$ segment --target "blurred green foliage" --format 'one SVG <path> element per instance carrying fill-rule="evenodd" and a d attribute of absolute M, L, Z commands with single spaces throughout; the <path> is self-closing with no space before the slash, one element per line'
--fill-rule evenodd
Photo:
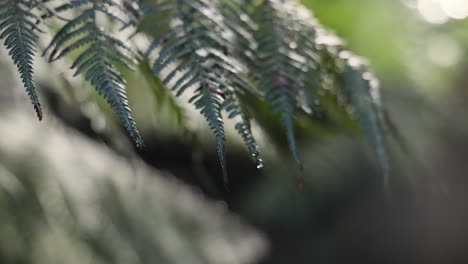
<path fill-rule="evenodd" d="M 56 121 L 50 121 L 47 127 L 40 127 L 25 113 L 19 110 L 14 113 L 0 115 L 0 123 L 9 122 L 9 127 L 0 126 L 0 132 L 3 136 L 0 140 L 0 263 L 6 263 L 143 263 L 193 263 L 206 264 L 251 263 L 265 253 L 266 243 L 262 235 L 242 223 L 228 211 L 225 204 L 207 200 L 194 190 L 175 180 L 170 180 L 162 173 L 151 169 L 137 159 L 128 160 L 118 156 L 105 147 L 74 133 Z"/>
<path fill-rule="evenodd" d="M 355 0 L 351 1 L 343 0 L 301 0 L 305 5 L 312 9 L 321 22 L 342 36 L 351 48 L 368 59 L 371 65 L 381 80 L 385 80 L 383 89 L 407 89 L 407 84 L 414 85 L 415 90 L 420 92 L 422 96 L 437 98 L 439 94 L 448 92 L 454 84 L 454 78 L 460 77 L 462 73 L 456 69 L 465 66 L 463 59 L 468 52 L 468 28 L 467 20 L 450 20 L 444 24 L 430 24 L 422 18 L 417 9 L 406 6 L 399 0 Z M 455 45 L 455 49 L 460 49 L 453 64 L 447 65 L 438 65 L 436 60 L 449 56 L 451 46 L 443 45 L 431 47 L 436 41 L 446 41 Z M 430 52 L 437 52 L 432 56 L 438 56 L 442 58 L 431 58 Z"/>

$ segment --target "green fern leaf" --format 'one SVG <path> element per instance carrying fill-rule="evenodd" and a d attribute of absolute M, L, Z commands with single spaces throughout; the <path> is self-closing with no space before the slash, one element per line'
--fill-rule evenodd
<path fill-rule="evenodd" d="M 294 131 L 294 116 L 299 103 L 298 98 L 300 94 L 304 89 L 306 72 L 307 73 L 309 69 L 310 61 L 297 51 L 304 47 L 297 47 L 304 44 L 303 42 L 296 42 L 298 38 L 302 33 L 303 26 L 292 19 L 297 14 L 291 14 L 290 4 L 285 4 L 280 1 L 265 1 L 258 8 L 255 15 L 259 21 L 259 29 L 256 33 L 258 44 L 258 50 L 257 54 L 259 63 L 257 63 L 255 71 L 259 79 L 257 87 L 263 93 L 265 101 L 271 105 L 272 112 L 279 115 L 282 126 L 286 134 L 286 138 L 293 157 L 302 171 L 302 163 L 298 154 Z"/>
<path fill-rule="evenodd" d="M 235 128 L 240 136 L 241 136 L 248 150 L 250 155 L 256 159 L 256 164 L 257 168 L 263 168 L 263 161 L 260 157 L 260 154 L 258 150 L 258 146 L 252 132 L 251 121 L 251 117 L 243 102 L 240 99 L 238 95 L 234 90 L 230 92 L 226 93 L 226 99 L 223 104 L 223 108 L 228 112 L 228 118 L 232 119 L 234 118 L 238 118 Z"/>
<path fill-rule="evenodd" d="M 324 31 L 318 33 L 318 45 L 321 46 L 322 58 L 321 64 L 323 69 L 322 73 L 325 79 L 331 80 L 331 86 L 327 88 L 333 91 L 344 100 L 345 107 L 350 107 L 358 121 L 363 132 L 374 149 L 380 164 L 386 183 L 388 183 L 388 175 L 390 166 L 385 141 L 385 135 L 384 128 L 386 124 L 384 117 L 384 111 L 381 103 L 379 83 L 375 77 L 368 69 L 365 61 L 344 48 L 341 40 L 335 36 Z"/>
<path fill-rule="evenodd" d="M 317 44 L 321 50 L 323 59 L 319 62 L 323 69 L 322 74 L 325 81 L 331 81 L 329 89 L 334 91 L 344 102 L 345 107 L 350 107 L 359 121 L 360 126 L 368 140 L 374 149 L 377 156 L 384 175 L 384 179 L 387 185 L 390 166 L 385 141 L 385 136 L 384 127 L 386 124 L 384 117 L 384 111 L 381 103 L 379 85 L 378 81 L 368 69 L 364 60 L 345 49 L 340 39 L 333 35 L 328 33 L 321 28 L 317 35 Z"/>
<path fill-rule="evenodd" d="M 385 176 L 387 176 L 389 169 L 389 164 L 384 139 L 383 121 L 382 123 L 383 114 L 378 93 L 378 82 L 373 75 L 368 72 L 364 65 L 353 63 L 347 65 L 343 76 L 345 88 L 352 106 L 369 141 L 375 150 Z M 356 58 L 347 58 L 352 60 Z"/>
<path fill-rule="evenodd" d="M 142 148 L 143 144 L 142 139 L 137 129 L 128 104 L 125 87 L 125 80 L 122 74 L 118 69 L 117 66 L 133 69 L 132 65 L 136 64 L 132 50 L 124 43 L 116 37 L 102 30 L 97 21 L 96 15 L 103 15 L 114 21 L 123 25 L 123 27 L 127 26 L 127 22 L 109 11 L 110 8 L 125 9 L 125 7 L 113 1 L 101 1 L 79 0 L 72 1 L 54 9 L 58 12 L 62 12 L 68 10 L 73 10 L 80 14 L 68 22 L 58 31 L 47 48 L 45 49 L 44 54 L 49 53 L 49 61 L 55 61 L 64 57 L 75 51 L 79 51 L 79 55 L 74 61 L 71 68 L 76 69 L 75 76 L 82 74 L 95 87 L 99 94 L 104 96 L 111 107 L 118 115 L 122 123 L 137 146 Z"/>
<path fill-rule="evenodd" d="M 21 0 L 0 0 L 0 39 L 5 39 L 4 46 L 9 50 L 9 54 L 16 65 L 22 80 L 39 120 L 42 120 L 43 116 L 41 106 L 36 89 L 36 85 L 34 81 L 33 62 L 36 51 L 36 41 L 38 37 L 37 33 L 40 32 L 36 24 L 40 19 L 33 14 L 31 10 L 35 8 L 35 1 Z"/>
<path fill-rule="evenodd" d="M 366 135 L 376 151 L 386 176 L 389 167 L 382 131 L 383 120 L 380 114 L 382 110 L 376 99 L 379 93 L 378 89 L 375 85 L 375 80 L 362 64 L 355 65 L 357 57 L 353 55 L 343 60 L 343 56 L 351 53 L 345 50 L 340 40 L 335 36 L 329 34 L 317 23 L 308 10 L 296 1 L 287 1 L 271 0 L 262 2 L 258 7 L 255 15 L 258 19 L 260 27 L 256 34 L 258 45 L 257 57 L 259 62 L 255 64 L 254 70 L 259 81 L 257 87 L 262 91 L 265 101 L 271 105 L 273 113 L 279 114 L 280 121 L 285 131 L 288 144 L 294 158 L 302 171 L 302 165 L 297 150 L 294 132 L 294 115 L 301 109 L 314 116 L 312 109 L 319 108 L 320 112 L 327 110 L 325 104 L 322 107 L 320 94 L 331 93 L 337 102 L 345 108 L 351 107 L 355 112 Z M 351 114 L 344 111 L 350 118 Z"/>
<path fill-rule="evenodd" d="M 193 102 L 196 108 L 199 109 L 201 114 L 203 114 L 208 122 L 209 127 L 212 129 L 216 137 L 217 149 L 220 161 L 225 177 L 227 177 L 226 168 L 224 159 L 225 151 L 224 144 L 225 140 L 223 119 L 221 113 L 222 107 L 222 103 L 224 99 L 219 90 L 211 86 L 208 86 L 211 84 L 201 84 L 195 94 L 189 101 L 191 103 Z M 208 85 L 207 87 L 203 85 Z M 227 181 L 227 178 L 224 179 Z"/>
<path fill-rule="evenodd" d="M 390 166 L 385 147 L 383 111 L 380 101 L 377 82 L 362 62 L 345 48 L 339 39 L 322 28 L 307 9 L 296 0 L 137 0 L 68 0 L 54 8 L 47 7 L 54 1 L 0 0 L 0 37 L 18 69 L 25 87 L 39 118 L 43 117 L 33 78 L 33 61 L 39 30 L 37 25 L 45 19 L 54 18 L 61 20 L 64 25 L 59 28 L 43 54 L 48 56 L 50 62 L 67 57 L 73 57 L 72 69 L 91 83 L 117 114 L 130 136 L 139 147 L 143 144 L 127 102 L 124 76 L 120 68 L 132 69 L 138 63 L 130 42 L 123 42 L 112 29 L 101 27 L 101 18 L 105 18 L 122 29 L 135 28 L 135 33 L 151 39 L 149 46 L 142 51 L 145 65 L 139 69 L 158 78 L 155 83 L 159 89 L 164 85 L 174 91 L 176 97 L 191 93 L 189 101 L 204 117 L 215 136 L 218 155 L 226 181 L 224 113 L 228 119 L 235 119 L 235 128 L 243 140 L 250 154 L 257 159 L 257 167 L 263 167 L 252 131 L 252 121 L 246 101 L 255 102 L 262 98 L 271 108 L 269 120 L 277 117 L 285 134 L 285 140 L 301 172 L 303 168 L 296 141 L 296 115 L 307 115 L 313 120 L 324 113 L 342 125 L 360 126 L 373 147 L 386 174 Z M 175 101 L 175 97 L 171 97 L 169 101 L 177 111 L 177 119 L 182 122 L 182 112 Z M 165 96 L 164 91 L 154 90 L 156 96 Z M 35 16 L 36 11 L 45 12 L 42 16 Z M 300 174 L 300 187 L 304 183 Z"/>
<path fill-rule="evenodd" d="M 176 96 L 180 96 L 190 89 L 195 89 L 195 95 L 190 99 L 204 116 L 215 135 L 220 162 L 227 181 L 224 157 L 224 146 L 225 142 L 224 129 L 224 123 L 221 112 L 224 108 L 228 113 L 228 118 L 240 118 L 235 128 L 244 140 L 251 155 L 257 159 L 257 163 L 261 163 L 255 140 L 251 131 L 250 118 L 242 107 L 238 97 L 240 93 L 253 89 L 245 76 L 246 69 L 241 62 L 232 55 L 240 50 L 232 43 L 241 33 L 234 31 L 236 21 L 229 21 L 220 10 L 221 2 L 208 0 L 179 0 L 177 1 L 163 1 L 159 5 L 149 2 L 144 9 L 152 11 L 140 25 L 144 25 L 141 30 L 154 37 L 155 39 L 146 52 L 147 57 L 155 57 L 152 63 L 153 75 L 162 77 L 163 83 L 169 86 L 176 92 Z M 153 27 L 156 22 L 161 27 Z M 144 24 L 153 26 L 145 28 Z M 249 37 L 245 35 L 244 40 Z"/>

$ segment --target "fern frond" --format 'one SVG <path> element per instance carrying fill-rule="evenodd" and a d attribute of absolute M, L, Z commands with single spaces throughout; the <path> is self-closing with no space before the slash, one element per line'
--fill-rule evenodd
<path fill-rule="evenodd" d="M 389 162 L 385 145 L 383 123 L 383 114 L 379 96 L 379 84 L 376 78 L 367 70 L 365 65 L 356 57 L 349 53 L 346 54 L 342 54 L 342 58 L 347 60 L 348 63 L 345 68 L 343 77 L 346 93 L 355 112 L 361 124 L 362 128 L 373 148 L 374 148 L 385 176 L 387 176 L 389 169 Z"/>
<path fill-rule="evenodd" d="M 305 78 L 311 67 L 312 63 L 310 58 L 303 56 L 307 53 L 304 46 L 306 42 L 299 42 L 298 38 L 300 38 L 304 28 L 301 23 L 293 19 L 298 16 L 297 11 L 292 8 L 290 2 L 286 3 L 279 1 L 264 1 L 258 8 L 255 16 L 258 17 L 260 27 L 256 34 L 258 45 L 258 62 L 255 68 L 256 74 L 259 79 L 257 88 L 263 93 L 265 101 L 270 104 L 274 114 L 278 114 L 283 128 L 286 134 L 287 141 L 291 152 L 300 169 L 302 169 L 302 164 L 297 149 L 294 132 L 294 116 L 297 110 L 299 103 L 298 99 L 301 93 L 305 88 Z M 308 53 L 314 53 L 311 49 Z"/>
<path fill-rule="evenodd" d="M 220 7 L 227 8 L 220 1 L 210 0 L 180 0 L 176 1 L 163 1 L 158 5 L 149 5 L 146 9 L 151 11 L 152 16 L 146 18 L 154 23 L 142 21 L 141 25 L 152 25 L 156 23 L 159 27 L 142 30 L 155 38 L 145 54 L 149 57 L 155 57 L 152 63 L 153 75 L 161 77 L 164 84 L 169 86 L 176 92 L 176 96 L 180 96 L 190 89 L 195 89 L 195 95 L 190 99 L 205 117 L 216 136 L 217 148 L 223 170 L 225 173 L 224 148 L 225 141 L 224 130 L 224 124 L 221 111 L 225 109 L 228 113 L 228 118 L 235 118 L 239 116 L 240 120 L 236 125 L 236 129 L 244 140 L 251 155 L 260 163 L 258 148 L 251 132 L 250 119 L 241 105 L 238 94 L 253 89 L 245 76 L 246 69 L 240 61 L 234 58 L 233 54 L 240 52 L 239 46 L 233 44 L 239 36 L 243 36 L 243 44 L 249 38 L 248 34 L 240 33 L 241 28 L 234 26 L 236 21 L 231 21 L 221 13 Z M 235 10 L 231 5 L 231 13 Z"/>
<path fill-rule="evenodd" d="M 341 39 L 325 30 L 318 25 L 316 28 L 316 45 L 321 57 L 319 61 L 322 86 L 329 92 L 335 94 L 337 103 L 342 105 L 346 112 L 353 118 L 357 118 L 361 128 L 377 155 L 386 183 L 388 183 L 389 161 L 385 141 L 385 129 L 386 123 L 383 113 L 384 111 L 381 103 L 379 82 L 375 77 L 368 69 L 365 61 L 345 48 Z"/>
<path fill-rule="evenodd" d="M 327 111 L 326 106 L 321 104 L 320 94 L 331 93 L 339 105 L 353 109 L 365 134 L 376 151 L 385 174 L 387 174 L 389 165 L 383 138 L 383 120 L 380 114 L 382 110 L 377 98 L 379 93 L 375 78 L 370 74 L 362 63 L 357 63 L 357 58 L 344 48 L 341 41 L 336 36 L 329 34 L 316 21 L 307 9 L 296 1 L 269 0 L 261 2 L 256 12 L 260 27 L 256 34 L 258 43 L 258 62 L 254 68 L 259 79 L 258 88 L 262 91 L 265 101 L 271 105 L 272 112 L 278 114 L 282 125 L 285 131 L 290 150 L 301 170 L 302 166 L 297 150 L 294 132 L 294 116 L 301 109 L 310 114 L 314 114 L 312 109 L 318 108 L 322 111 Z M 345 111 L 349 117 L 352 115 Z"/>
<path fill-rule="evenodd" d="M 74 11 L 79 14 L 60 28 L 44 52 L 44 54 L 49 53 L 48 58 L 50 62 L 60 59 L 70 54 L 75 51 L 79 51 L 79 55 L 74 61 L 70 68 L 76 70 L 74 75 L 83 75 L 107 101 L 112 108 L 118 115 L 122 123 L 135 143 L 139 147 L 143 147 L 143 141 L 137 129 L 127 101 L 125 85 L 126 82 L 118 67 L 124 67 L 129 69 L 133 69 L 132 65 L 136 64 L 133 51 L 123 42 L 115 36 L 104 31 L 97 22 L 97 16 L 102 15 L 117 23 L 122 24 L 122 27 L 126 27 L 131 21 L 121 18 L 111 11 L 112 9 L 119 11 L 125 10 L 124 6 L 114 1 L 108 0 L 104 1 L 76 0 L 62 5 L 54 9 L 58 13 L 70 10 Z"/>
<path fill-rule="evenodd" d="M 36 41 L 38 37 L 37 33 L 41 31 L 37 28 L 37 22 L 41 20 L 31 12 L 35 7 L 35 1 L 21 0 L 0 0 L 0 39 L 5 39 L 4 46 L 9 50 L 9 54 L 17 67 L 22 81 L 40 121 L 43 117 L 42 110 L 34 80 L 33 63 L 36 52 Z"/>
<path fill-rule="evenodd" d="M 386 181 L 389 171 L 389 161 L 385 141 L 385 128 L 386 122 L 384 118 L 384 112 L 380 97 L 379 82 L 375 77 L 368 69 L 365 61 L 348 50 L 344 48 L 341 40 L 335 36 L 321 29 L 318 33 L 317 41 L 322 53 L 322 59 L 321 61 L 323 78 L 330 80 L 333 87 L 328 87 L 344 99 L 343 104 L 351 109 L 354 115 L 358 120 L 361 128 L 376 153 Z"/>
<path fill-rule="evenodd" d="M 241 136 L 251 156 L 256 159 L 256 164 L 257 168 L 263 168 L 264 164 L 262 159 L 260 158 L 260 154 L 258 150 L 258 146 L 252 132 L 251 121 L 251 117 L 248 111 L 239 97 L 234 90 L 226 94 L 227 98 L 224 102 L 223 108 L 228 112 L 228 118 L 232 119 L 238 117 L 239 121 L 235 124 L 235 128 L 240 136 Z"/>
<path fill-rule="evenodd" d="M 227 181 L 227 176 L 225 162 L 225 149 L 224 145 L 225 141 L 225 136 L 223 120 L 221 112 L 222 110 L 222 103 L 224 99 L 222 95 L 219 90 L 211 86 L 205 87 L 201 84 L 195 93 L 195 95 L 190 99 L 189 103 L 194 103 L 196 109 L 199 109 L 201 114 L 203 114 L 207 121 L 209 126 L 213 131 L 216 137 L 217 150 L 223 173 L 225 177 L 225 181 Z"/>
<path fill-rule="evenodd" d="M 296 115 L 308 115 L 312 120 L 323 114 L 338 123 L 350 122 L 353 126 L 360 126 L 376 152 L 383 169 L 387 173 L 389 165 L 385 146 L 383 112 L 380 102 L 377 81 L 357 57 L 345 49 L 340 40 L 323 29 L 308 10 L 297 0 L 115 0 L 67 0 L 55 8 L 49 7 L 53 0 L 0 0 L 0 39 L 5 39 L 4 44 L 18 69 L 25 87 L 39 118 L 43 117 L 33 78 L 33 61 L 39 30 L 37 25 L 46 19 L 55 18 L 60 20 L 60 26 L 43 54 L 52 62 L 67 57 L 74 57 L 71 69 L 75 70 L 75 76 L 81 75 L 93 85 L 117 114 L 130 136 L 139 147 L 143 143 L 128 105 L 123 68 L 132 69 L 138 62 L 135 58 L 141 59 L 129 45 L 140 43 L 123 42 L 113 29 L 101 27 L 102 18 L 107 19 L 112 27 L 119 26 L 119 30 L 133 28 L 136 34 L 141 33 L 151 41 L 148 47 L 141 51 L 145 65 L 139 69 L 157 78 L 157 88 L 167 87 L 174 91 L 176 97 L 191 93 L 189 101 L 204 117 L 215 136 L 218 155 L 226 181 L 225 150 L 225 122 L 223 115 L 235 120 L 235 129 L 242 138 L 249 152 L 257 161 L 257 167 L 263 167 L 257 144 L 252 132 L 252 120 L 245 100 L 258 103 L 261 98 L 272 109 L 268 120 L 279 120 L 289 149 L 301 172 L 303 168 L 296 141 Z M 168 100 L 177 110 L 176 118 L 180 123 L 183 118 L 182 113 L 175 100 Z M 166 96 L 161 90 L 154 90 L 156 96 Z M 36 16 L 37 11 L 46 13 L 41 16 Z M 300 173 L 300 185 L 304 181 Z"/>

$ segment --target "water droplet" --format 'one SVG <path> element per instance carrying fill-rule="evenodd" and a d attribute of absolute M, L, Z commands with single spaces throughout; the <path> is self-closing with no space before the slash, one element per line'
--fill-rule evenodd
<path fill-rule="evenodd" d="M 263 160 L 259 158 L 258 160 L 257 158 L 257 162 L 256 165 L 257 169 L 262 169 L 264 166 L 264 164 Z"/>

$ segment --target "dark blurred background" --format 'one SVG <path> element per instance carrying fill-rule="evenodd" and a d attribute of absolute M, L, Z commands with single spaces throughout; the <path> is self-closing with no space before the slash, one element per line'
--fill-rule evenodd
<path fill-rule="evenodd" d="M 185 108 L 189 124 L 183 126 L 176 122 L 170 99 L 156 100 L 151 89 L 138 73 L 129 73 L 129 99 L 146 143 L 145 150 L 136 150 L 105 105 L 92 90 L 66 72 L 52 78 L 48 71 L 61 72 L 62 65 L 47 66 L 39 59 L 37 65 L 41 96 L 46 105 L 46 121 L 41 123 L 34 120 L 25 94 L 10 61 L 4 56 L 0 56 L 0 176 L 0 235 L 0 263 L 112 263 L 457 263 L 468 263 L 468 164 L 466 160 L 468 152 L 468 59 L 468 0 L 303 0 L 325 26 L 343 37 L 350 49 L 367 58 L 372 68 L 381 81 L 383 102 L 404 143 L 389 142 L 392 161 L 389 185 L 385 185 L 372 150 L 364 139 L 343 131 L 333 132 L 310 129 L 299 131 L 298 141 L 305 166 L 305 186 L 302 192 L 297 187 L 297 170 L 286 149 L 258 127 L 257 131 L 266 168 L 258 170 L 233 131 L 228 131 L 227 166 L 230 177 L 228 189 L 224 186 L 212 137 L 203 120 L 181 100 L 176 101 Z M 86 203 L 80 198 L 67 198 L 77 190 L 95 198 Z M 82 213 L 92 219 L 108 219 L 96 227 L 93 220 L 77 220 Z M 152 184 L 140 184 L 134 175 L 140 175 Z M 115 182 L 116 174 L 129 179 L 126 183 Z M 89 203 L 98 208 L 86 213 Z M 18 189 L 36 190 L 19 194 Z M 152 207 L 164 208 L 153 213 Z"/>

